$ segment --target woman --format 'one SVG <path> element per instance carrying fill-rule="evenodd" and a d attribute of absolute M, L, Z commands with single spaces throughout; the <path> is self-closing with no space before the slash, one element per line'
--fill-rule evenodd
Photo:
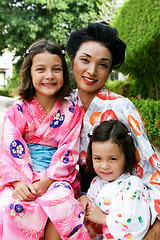
<path fill-rule="evenodd" d="M 125 53 L 126 45 L 117 37 L 118 33 L 116 29 L 100 23 L 89 23 L 88 27 L 72 32 L 66 44 L 66 49 L 71 60 L 75 80 L 79 88 L 73 92 L 72 97 L 84 109 L 85 113 L 83 119 L 83 129 L 81 135 L 81 145 L 80 170 L 82 178 L 82 191 L 86 191 L 91 181 L 86 182 L 86 179 L 92 179 L 93 177 L 86 176 L 85 169 L 85 162 L 88 143 L 89 142 L 88 133 L 92 131 L 94 127 L 104 120 L 117 119 L 124 123 L 131 132 L 136 147 L 139 160 L 133 174 L 139 176 L 150 190 L 152 206 L 152 213 L 154 218 L 156 211 L 160 214 L 159 204 L 160 200 L 158 196 L 160 189 L 157 183 L 157 178 L 159 182 L 160 164 L 159 160 L 151 146 L 145 132 L 145 129 L 141 117 L 133 104 L 128 99 L 109 91 L 105 89 L 105 84 L 109 75 L 112 70 L 120 67 L 124 61 L 125 57 Z M 148 240 L 152 238 L 156 240 L 160 239 L 160 221 L 157 219 L 151 230 L 149 231 L 144 239 Z"/>

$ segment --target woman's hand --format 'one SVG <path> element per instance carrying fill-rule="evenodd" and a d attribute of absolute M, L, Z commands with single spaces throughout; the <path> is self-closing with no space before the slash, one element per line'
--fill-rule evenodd
<path fill-rule="evenodd" d="M 103 224 L 101 225 L 107 226 L 106 221 L 106 214 L 104 214 L 100 208 L 96 206 L 95 206 L 91 203 L 89 203 L 88 207 L 87 205 L 86 219 L 98 224 Z"/>
<path fill-rule="evenodd" d="M 36 197 L 40 197 L 41 196 L 46 192 L 49 187 L 53 182 L 54 180 L 51 179 L 46 177 L 47 178 L 44 178 L 40 180 L 33 183 L 32 185 L 34 188 L 36 192 Z"/>
<path fill-rule="evenodd" d="M 12 194 L 13 198 L 18 199 L 22 201 L 33 201 L 35 198 L 36 191 L 35 190 L 31 183 L 25 182 L 20 182 L 16 181 L 18 182 L 13 182 L 12 184 L 14 188 L 14 190 Z"/>
<path fill-rule="evenodd" d="M 143 239 L 144 240 L 152 240 L 150 239 L 156 240 L 160 240 L 160 220 L 156 219 L 155 223 L 154 223 L 152 228 L 148 231 L 146 235 Z"/>

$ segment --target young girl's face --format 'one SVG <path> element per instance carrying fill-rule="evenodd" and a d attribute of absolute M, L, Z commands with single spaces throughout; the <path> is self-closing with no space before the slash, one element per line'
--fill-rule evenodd
<path fill-rule="evenodd" d="M 114 180 L 118 178 L 124 171 L 125 167 L 125 156 L 118 144 L 114 143 L 110 140 L 103 142 L 93 142 L 92 145 L 92 154 L 93 166 L 96 173 L 96 174 L 104 180 L 109 182 Z"/>
<path fill-rule="evenodd" d="M 37 54 L 33 57 L 32 63 L 31 70 L 31 75 L 33 84 L 35 88 L 35 94 L 36 98 L 41 99 L 45 97 L 52 98 L 54 98 L 55 93 L 56 93 L 62 88 L 63 84 L 63 71 L 62 62 L 59 56 L 55 54 L 52 54 L 48 52 L 45 52 Z"/>

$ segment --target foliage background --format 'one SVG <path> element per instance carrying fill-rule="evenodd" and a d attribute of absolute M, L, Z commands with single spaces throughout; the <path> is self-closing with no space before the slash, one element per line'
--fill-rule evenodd
<path fill-rule="evenodd" d="M 124 2 L 124 4 L 120 10 L 117 13 L 114 18 L 112 25 L 118 29 L 120 38 L 125 42 L 127 46 L 125 62 L 120 70 L 125 74 L 127 74 L 135 80 L 135 86 L 139 91 L 143 97 L 147 98 L 158 99 L 160 98 L 160 34 L 160 0 L 129 0 Z"/>
<path fill-rule="evenodd" d="M 0 53 L 7 47 L 10 51 L 15 50 L 15 56 L 23 56 L 24 52 L 32 42 L 38 39 L 43 38 L 48 38 L 53 40 L 57 43 L 61 45 L 65 44 L 69 33 L 77 28 L 84 25 L 89 21 L 96 21 L 100 14 L 100 7 L 105 0 L 98 0 L 94 1 L 90 0 L 24 0 L 0 0 Z"/>

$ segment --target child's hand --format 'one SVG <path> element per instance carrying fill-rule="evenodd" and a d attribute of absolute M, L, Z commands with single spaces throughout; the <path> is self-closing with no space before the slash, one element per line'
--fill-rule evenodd
<path fill-rule="evenodd" d="M 47 178 L 40 179 L 42 180 L 37 181 L 32 184 L 36 192 L 36 197 L 39 197 L 43 195 L 47 190 L 51 184 L 52 184 L 54 180 L 51 179 L 46 177 Z"/>
<path fill-rule="evenodd" d="M 107 225 L 106 222 L 106 214 L 102 212 L 102 211 L 99 207 L 95 206 L 91 203 L 89 203 L 87 207 L 86 218 L 86 219 L 98 224 L 101 224 L 105 226 Z"/>
<path fill-rule="evenodd" d="M 79 199 L 79 201 L 82 205 L 84 212 L 86 212 L 87 211 L 87 207 L 90 201 L 89 199 L 86 195 L 82 195 Z"/>
<path fill-rule="evenodd" d="M 15 189 L 12 194 L 12 196 L 16 199 L 18 199 L 22 201 L 33 201 L 35 198 L 36 191 L 35 190 L 31 183 L 25 182 L 20 182 L 16 181 L 18 182 L 13 182 L 12 184 Z"/>

